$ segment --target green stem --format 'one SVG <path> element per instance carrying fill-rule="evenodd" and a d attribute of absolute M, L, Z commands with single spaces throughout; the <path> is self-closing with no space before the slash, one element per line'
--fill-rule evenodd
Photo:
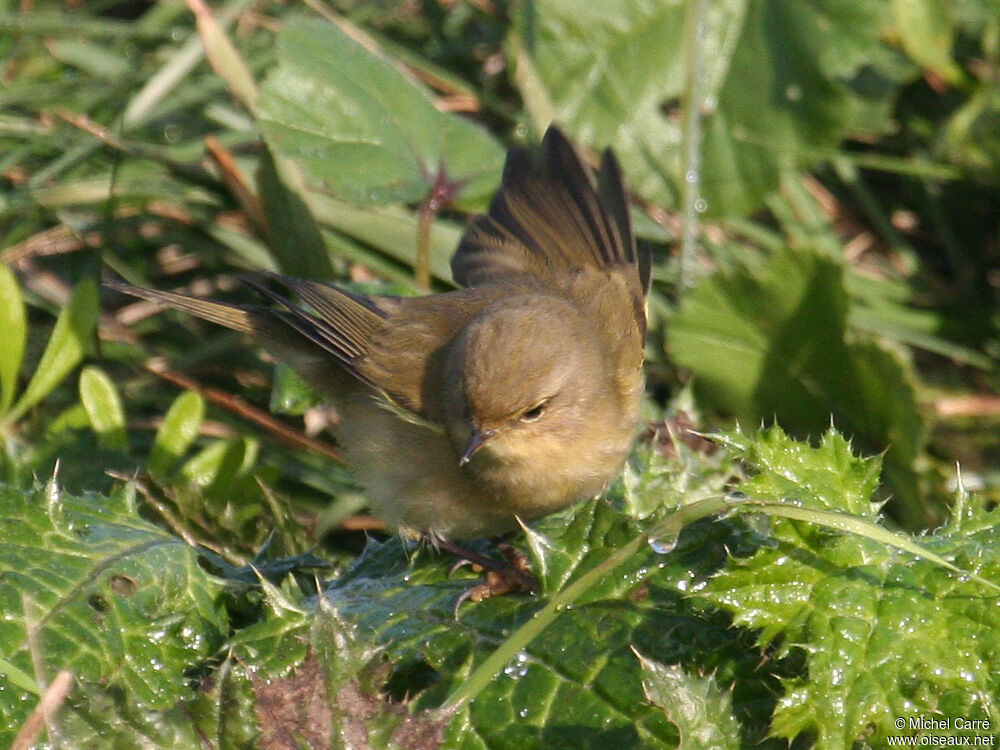
<path fill-rule="evenodd" d="M 697 520 L 730 510 L 775 516 L 804 521 L 868 538 L 889 545 L 955 572 L 964 580 L 973 581 L 1000 592 L 1000 585 L 960 568 L 914 542 L 907 536 L 893 532 L 868 520 L 840 512 L 800 507 L 792 504 L 761 501 L 748 498 L 736 500 L 722 496 L 713 496 L 687 504 L 654 525 L 649 532 L 640 535 L 616 550 L 607 558 L 552 596 L 548 602 L 483 661 L 448 697 L 442 709 L 446 712 L 456 711 L 473 699 L 496 678 L 498 674 L 563 612 L 592 587 L 611 574 L 646 545 L 659 543 L 663 552 L 669 552 L 684 527 Z"/>
<path fill-rule="evenodd" d="M 590 588 L 637 552 L 647 541 L 646 535 L 640 535 L 624 546 L 619 548 L 609 557 L 555 594 L 544 607 L 537 612 L 499 647 L 495 650 L 453 691 L 444 704 L 443 710 L 447 712 L 456 710 L 479 694 L 514 657 L 525 648 L 568 607 Z"/>
<path fill-rule="evenodd" d="M 443 707 L 444 712 L 455 711 L 478 695 L 503 669 L 559 616 L 588 590 L 609 575 L 651 542 L 666 541 L 665 547 L 675 542 L 680 530 L 693 521 L 718 513 L 730 505 L 721 497 L 713 497 L 688 504 L 678 509 L 654 526 L 651 531 L 640 535 L 616 550 L 602 562 L 553 595 L 547 603 L 484 660 L 448 697 Z"/>
<path fill-rule="evenodd" d="M 701 161 L 701 110 L 703 103 L 702 91 L 705 74 L 703 61 L 702 40 L 706 11 L 706 0 L 693 0 L 688 9 L 685 32 L 685 55 L 686 69 L 682 100 L 683 112 L 682 135 L 683 150 L 682 163 L 681 215 L 680 290 L 688 289 L 694 285 L 697 268 L 697 244 L 700 225 L 699 214 L 703 207 L 703 200 L 700 195 Z"/>
<path fill-rule="evenodd" d="M 435 212 L 435 202 L 431 191 L 419 205 L 417 232 L 417 253 L 414 268 L 414 281 L 417 288 L 425 292 L 430 291 L 431 282 L 430 261 L 430 241 L 431 227 Z"/>

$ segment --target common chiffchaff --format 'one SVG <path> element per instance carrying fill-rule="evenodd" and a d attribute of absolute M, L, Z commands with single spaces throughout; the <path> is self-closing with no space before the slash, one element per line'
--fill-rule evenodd
<path fill-rule="evenodd" d="M 363 296 L 324 283 L 272 276 L 308 307 L 304 309 L 256 282 L 249 282 L 277 306 L 233 305 L 108 281 L 114 288 L 249 334 L 333 401 L 340 414 L 336 437 L 378 516 L 401 530 L 457 539 L 497 535 L 602 491 L 624 463 L 635 429 L 643 380 L 642 368 L 650 258 L 635 245 L 620 168 L 609 149 L 603 157 L 595 184 L 570 143 L 557 128 L 548 129 L 537 160 L 517 148 L 509 152 L 500 186 L 488 213 L 470 224 L 450 264 L 457 291 L 418 297 Z"/>

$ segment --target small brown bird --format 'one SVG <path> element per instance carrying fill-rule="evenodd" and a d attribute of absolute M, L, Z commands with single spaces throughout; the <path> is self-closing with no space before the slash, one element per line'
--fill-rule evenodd
<path fill-rule="evenodd" d="M 621 468 L 632 442 L 643 384 L 642 364 L 646 323 L 645 300 L 650 280 L 650 256 L 636 248 L 620 168 L 610 150 L 604 153 L 596 184 L 564 135 L 554 127 L 547 131 L 537 161 L 518 148 L 509 153 L 500 188 L 486 214 L 469 226 L 451 262 L 456 291 L 420 297 L 363 296 L 324 283 L 272 276 L 309 307 L 303 309 L 258 283 L 247 281 L 278 306 L 231 305 L 109 281 L 114 288 L 249 334 L 333 401 L 341 414 L 337 438 L 378 516 L 401 530 L 443 539 L 494 536 L 601 492 Z"/>

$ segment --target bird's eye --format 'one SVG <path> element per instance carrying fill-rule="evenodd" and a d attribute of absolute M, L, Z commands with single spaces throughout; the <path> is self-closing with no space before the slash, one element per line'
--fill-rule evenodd
<path fill-rule="evenodd" d="M 548 398 L 521 413 L 520 420 L 524 422 L 532 422 L 538 420 L 542 415 L 548 404 Z"/>

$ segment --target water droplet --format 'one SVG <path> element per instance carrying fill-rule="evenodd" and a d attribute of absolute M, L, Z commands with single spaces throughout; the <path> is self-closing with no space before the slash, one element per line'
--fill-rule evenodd
<path fill-rule="evenodd" d="M 528 667 L 527 663 L 528 657 L 527 653 L 522 651 L 517 654 L 512 662 L 511 662 L 503 669 L 503 674 L 514 679 L 519 679 L 523 677 L 527 674 Z"/>
<path fill-rule="evenodd" d="M 658 554 L 667 554 L 671 552 L 676 548 L 678 540 L 676 536 L 651 539 L 648 542 L 651 549 Z"/>
<path fill-rule="evenodd" d="M 182 128 L 179 125 L 172 123 L 165 125 L 163 132 L 163 139 L 169 143 L 173 143 L 179 141 L 183 134 Z"/>
<path fill-rule="evenodd" d="M 695 210 L 699 213 L 704 213 L 708 208 L 708 204 L 706 200 L 702 198 L 697 198 L 694 204 Z"/>
<path fill-rule="evenodd" d="M 796 84 L 789 84 L 785 89 L 785 95 L 788 100 L 793 102 L 801 100 L 803 95 L 802 88 Z"/>
<path fill-rule="evenodd" d="M 697 183 L 698 179 L 698 174 L 696 170 L 687 170 L 685 174 L 685 179 L 687 183 L 692 184 Z"/>
<path fill-rule="evenodd" d="M 747 494 L 738 490 L 731 490 L 725 494 L 724 498 L 726 502 L 738 503 L 745 502 L 748 498 Z"/>

